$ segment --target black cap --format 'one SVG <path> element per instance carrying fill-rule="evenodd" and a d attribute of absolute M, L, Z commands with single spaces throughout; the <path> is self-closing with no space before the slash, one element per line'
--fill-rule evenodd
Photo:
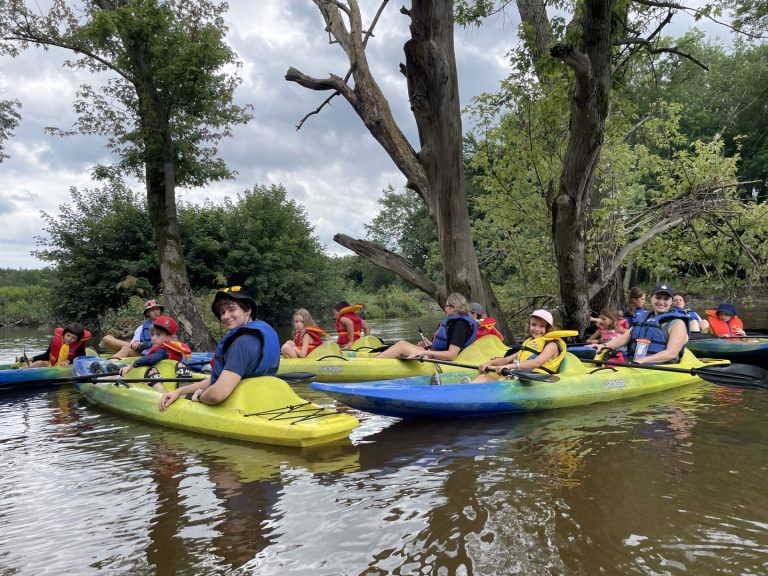
<path fill-rule="evenodd" d="M 257 305 L 247 288 L 240 286 L 233 286 L 231 287 L 223 288 L 217 291 L 211 306 L 213 313 L 218 320 L 221 320 L 221 316 L 218 310 L 218 304 L 224 299 L 229 299 L 248 303 L 252 311 L 256 309 Z"/>
<path fill-rule="evenodd" d="M 666 293 L 671 297 L 675 297 L 675 292 L 673 288 L 667 284 L 662 284 L 654 287 L 651 292 L 651 296 L 660 293 Z"/>

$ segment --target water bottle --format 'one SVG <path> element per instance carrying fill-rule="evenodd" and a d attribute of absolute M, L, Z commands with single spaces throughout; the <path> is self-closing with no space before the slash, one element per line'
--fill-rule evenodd
<path fill-rule="evenodd" d="M 636 340 L 635 351 L 632 362 L 636 362 L 645 357 L 647 353 L 650 342 L 650 339 L 646 339 L 640 338 Z"/>

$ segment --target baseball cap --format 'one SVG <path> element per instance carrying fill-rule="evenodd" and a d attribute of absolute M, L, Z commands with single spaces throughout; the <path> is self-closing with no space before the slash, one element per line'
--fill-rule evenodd
<path fill-rule="evenodd" d="M 724 302 L 719 304 L 715 311 L 716 312 L 727 314 L 731 316 L 735 316 L 737 315 L 736 311 L 736 307 L 732 304 Z"/>
<path fill-rule="evenodd" d="M 485 315 L 485 311 L 483 305 L 477 302 L 472 302 L 469 304 L 468 311 L 483 316 Z"/>
<path fill-rule="evenodd" d="M 655 295 L 659 293 L 663 293 L 667 294 L 671 297 L 675 297 L 675 292 L 673 288 L 667 284 L 662 284 L 654 287 L 651 292 L 651 296 Z"/>
<path fill-rule="evenodd" d="M 531 313 L 529 317 L 536 317 L 545 321 L 550 326 L 554 326 L 553 316 L 549 311 L 542 309 L 538 309 Z"/>
<path fill-rule="evenodd" d="M 178 323 L 174 319 L 169 316 L 158 316 L 152 323 L 153 326 L 160 328 L 172 335 L 176 335 L 178 331 Z"/>

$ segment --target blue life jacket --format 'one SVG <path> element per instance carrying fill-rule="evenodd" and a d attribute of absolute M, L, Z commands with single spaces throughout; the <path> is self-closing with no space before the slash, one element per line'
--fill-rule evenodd
<path fill-rule="evenodd" d="M 663 325 L 674 319 L 680 319 L 685 323 L 686 331 L 690 334 L 688 315 L 679 308 L 673 307 L 667 312 L 657 315 L 648 312 L 642 316 L 639 322 L 632 325 L 630 341 L 628 347 L 628 355 L 631 360 L 634 357 L 637 339 L 648 339 L 650 341 L 646 355 L 650 356 L 666 349 L 668 341 L 668 331 L 663 328 Z M 683 352 L 684 347 L 678 355 L 679 356 L 669 361 L 674 363 L 678 362 Z"/>
<path fill-rule="evenodd" d="M 261 354 L 254 374 L 243 374 L 243 378 L 266 375 L 273 375 L 277 373 L 280 357 L 280 345 L 278 336 L 272 327 L 260 320 L 254 320 L 229 331 L 220 341 L 213 355 L 211 380 L 212 386 L 216 382 L 224 368 L 226 352 L 238 337 L 245 334 L 253 334 L 261 340 Z"/>
<path fill-rule="evenodd" d="M 636 324 L 640 324 L 643 320 L 649 313 L 649 310 L 645 308 L 637 308 L 634 313 L 630 313 L 625 309 L 623 314 L 624 318 L 628 321 L 630 327 Z"/>
<path fill-rule="evenodd" d="M 142 345 L 152 345 L 152 336 L 150 331 L 152 324 L 152 320 L 148 319 L 142 324 L 142 330 L 140 336 L 140 341 Z"/>
<path fill-rule="evenodd" d="M 465 320 L 470 326 L 470 335 L 466 341 L 461 345 L 461 349 L 463 349 L 471 344 L 477 337 L 478 329 L 478 325 L 474 318 L 464 314 L 446 316 L 441 322 L 433 338 L 431 349 L 437 351 L 443 351 L 448 350 L 449 346 L 448 334 L 448 330 L 451 324 L 458 320 Z"/>

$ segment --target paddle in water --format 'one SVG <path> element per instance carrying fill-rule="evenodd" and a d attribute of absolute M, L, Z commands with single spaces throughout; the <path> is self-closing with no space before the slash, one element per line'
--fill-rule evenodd
<path fill-rule="evenodd" d="M 652 364 L 624 363 L 613 361 L 581 359 L 581 362 L 603 366 L 632 368 L 689 374 L 715 384 L 732 387 L 768 389 L 768 371 L 756 366 L 745 364 L 724 364 L 713 366 L 690 368 L 679 368 L 671 366 Z"/>
<path fill-rule="evenodd" d="M 525 370 L 519 370 L 506 368 L 502 368 L 495 371 L 502 376 L 512 376 L 516 379 L 545 382 L 558 382 L 560 379 L 556 376 L 548 374 L 544 374 Z M 429 362 L 437 365 L 442 364 L 471 369 L 479 370 L 480 366 L 450 361 L 434 359 L 425 357 L 415 358 L 422 362 Z"/>

